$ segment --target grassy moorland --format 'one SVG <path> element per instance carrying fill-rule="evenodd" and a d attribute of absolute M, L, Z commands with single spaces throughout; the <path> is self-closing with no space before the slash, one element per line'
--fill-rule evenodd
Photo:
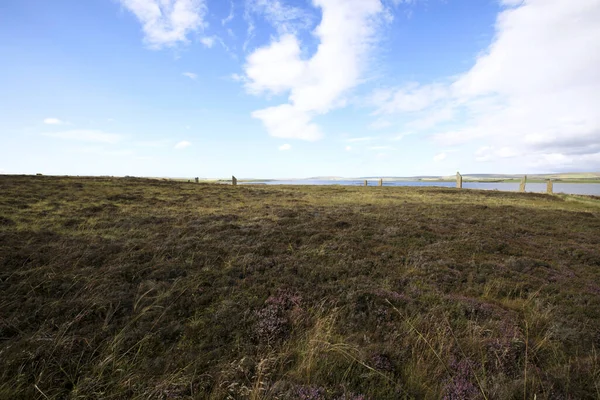
<path fill-rule="evenodd" d="M 127 399 L 400 399 L 404 398 L 571 399 L 600 398 L 600 198 L 409 187 L 300 187 L 238 186 L 135 179 L 0 176 L 0 399 Z"/>

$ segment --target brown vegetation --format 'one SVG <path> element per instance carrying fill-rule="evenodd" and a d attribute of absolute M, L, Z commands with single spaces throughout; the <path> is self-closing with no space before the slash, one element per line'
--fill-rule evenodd
<path fill-rule="evenodd" d="M 0 399 L 121 398 L 273 399 L 524 398 L 600 398 L 600 200 L 596 198 L 413 187 L 350 187 L 232 186 L 136 179 L 27 177 L 0 175 Z"/>

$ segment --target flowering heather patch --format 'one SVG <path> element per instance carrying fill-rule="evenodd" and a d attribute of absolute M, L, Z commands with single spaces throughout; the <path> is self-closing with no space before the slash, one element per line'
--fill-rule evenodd
<path fill-rule="evenodd" d="M 600 286 L 597 284 L 588 284 L 587 289 L 590 293 L 597 295 L 600 295 Z"/>
<path fill-rule="evenodd" d="M 392 301 L 401 301 L 408 302 L 411 300 L 410 297 L 403 293 L 399 293 L 395 291 L 391 290 L 386 290 L 381 288 L 377 288 L 373 293 L 383 299 L 388 299 Z"/>
<path fill-rule="evenodd" d="M 480 391 L 474 382 L 475 378 L 471 369 L 473 366 L 468 360 L 464 359 L 460 361 L 453 359 L 450 364 L 450 369 L 453 373 L 453 377 L 447 382 L 444 388 L 443 400 L 456 400 L 477 399 L 481 398 L 481 393 Z"/>
<path fill-rule="evenodd" d="M 326 394 L 326 390 L 324 388 L 313 386 L 300 386 L 295 389 L 295 398 L 299 400 L 327 400 Z"/>
<path fill-rule="evenodd" d="M 256 313 L 257 320 L 256 329 L 256 334 L 261 341 L 269 343 L 284 339 L 289 335 L 292 324 L 293 317 L 298 316 L 301 311 L 301 296 L 286 290 L 279 290 L 276 295 L 268 297 L 263 308 Z"/>
<path fill-rule="evenodd" d="M 335 399 L 336 400 L 367 400 L 367 399 L 364 395 L 360 394 L 348 393 L 347 394 L 343 394 L 343 395 Z"/>
<path fill-rule="evenodd" d="M 390 359 L 387 355 L 381 354 L 374 354 L 371 358 L 371 366 L 376 369 L 383 371 L 389 372 L 393 371 L 394 368 L 392 363 Z"/>
<path fill-rule="evenodd" d="M 520 357 L 524 354 L 524 339 L 518 327 L 507 321 L 502 321 L 497 328 L 492 331 L 493 337 L 486 341 L 488 354 L 486 368 L 493 373 L 501 372 L 509 376 L 514 377 L 518 375 L 521 371 L 518 361 Z"/>
<path fill-rule="evenodd" d="M 450 300 L 457 301 L 466 318 L 484 320 L 496 315 L 498 317 L 506 313 L 501 309 L 494 305 L 481 300 L 460 295 L 451 295 L 447 297 Z"/>

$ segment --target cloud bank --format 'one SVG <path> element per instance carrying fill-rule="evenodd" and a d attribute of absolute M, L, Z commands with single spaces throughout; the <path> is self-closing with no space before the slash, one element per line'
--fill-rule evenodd
<path fill-rule="evenodd" d="M 441 145 L 467 144 L 471 143 L 479 145 L 474 157 L 476 161 L 487 162 L 520 156 L 520 164 L 540 169 L 596 169 L 600 168 L 600 68 L 600 0 L 527 0 L 523 1 L 503 0 L 504 8 L 497 17 L 495 38 L 485 53 L 478 57 L 473 67 L 462 75 L 447 82 L 410 83 L 398 89 L 378 91 L 372 99 L 377 106 L 376 116 L 399 114 L 413 118 L 404 128 L 431 134 L 435 142 Z"/>

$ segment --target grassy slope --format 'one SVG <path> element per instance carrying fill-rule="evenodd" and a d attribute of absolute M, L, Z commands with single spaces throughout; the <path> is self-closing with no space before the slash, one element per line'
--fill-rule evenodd
<path fill-rule="evenodd" d="M 1 176 L 0 185 L 0 398 L 273 398 L 329 399 L 464 398 L 598 398 L 600 391 L 600 200 L 592 198 L 428 188 L 230 186 L 146 180 Z"/>

